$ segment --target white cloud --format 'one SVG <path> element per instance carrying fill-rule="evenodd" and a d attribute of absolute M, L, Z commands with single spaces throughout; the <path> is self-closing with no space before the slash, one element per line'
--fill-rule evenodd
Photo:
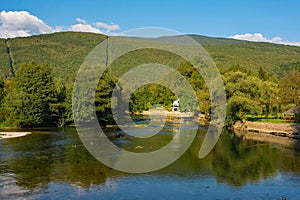
<path fill-rule="evenodd" d="M 54 30 L 40 19 L 36 17 L 25 11 L 11 11 L 7 12 L 3 10 L 0 14 L 0 38 L 17 37 L 34 35 L 41 34 L 50 33 L 54 31 Z"/>
<path fill-rule="evenodd" d="M 252 33 L 248 33 L 244 34 L 239 34 L 232 36 L 228 37 L 231 38 L 241 40 L 253 41 L 260 42 L 265 42 L 267 41 L 267 37 L 266 39 L 262 34 L 258 33 L 250 34 Z"/>
<path fill-rule="evenodd" d="M 277 36 L 271 39 L 269 39 L 263 36 L 263 34 L 259 33 L 253 33 L 255 34 L 250 33 L 247 33 L 243 34 L 238 34 L 228 37 L 231 38 L 239 40 L 253 41 L 256 42 L 266 42 L 278 44 L 281 44 L 295 46 L 300 46 L 300 42 L 294 42 L 283 40 L 281 37 Z"/>
<path fill-rule="evenodd" d="M 70 26 L 71 27 L 67 30 L 71 31 L 82 32 L 85 32 L 101 33 L 103 34 L 103 32 L 96 28 L 95 28 L 88 24 L 77 24 Z"/>
<path fill-rule="evenodd" d="M 109 35 L 117 35 L 116 32 L 117 31 L 121 30 L 120 29 L 120 26 L 116 24 L 110 23 L 112 24 L 108 24 L 103 22 L 98 22 L 94 23 L 94 25 L 95 26 L 101 30 L 104 34 Z"/>
<path fill-rule="evenodd" d="M 48 25 L 40 19 L 26 11 L 2 11 L 0 14 L 0 38 L 6 38 L 23 37 L 27 36 L 43 34 L 56 32 L 69 31 L 87 32 L 100 33 L 110 35 L 116 35 L 115 31 L 120 30 L 120 26 L 116 24 L 110 23 L 112 24 L 108 24 L 101 22 L 97 22 L 93 24 L 89 24 L 85 19 L 79 18 L 76 19 L 76 24 L 69 26 L 58 26 L 52 27 Z"/>
<path fill-rule="evenodd" d="M 96 22 L 92 25 L 87 23 L 87 21 L 81 18 L 77 18 L 76 21 L 79 23 L 71 26 L 70 26 L 69 30 L 72 31 L 90 32 L 106 34 L 107 35 L 115 35 L 115 31 L 116 31 L 120 30 L 120 26 L 116 24 L 112 24 L 114 23 L 109 24 L 102 22 Z"/>
<path fill-rule="evenodd" d="M 272 42 L 277 43 L 275 42 L 279 42 L 283 40 L 281 37 L 277 36 L 277 37 L 272 38 Z"/>
<path fill-rule="evenodd" d="M 119 25 L 113 24 L 114 23 L 108 24 L 101 22 L 96 22 L 95 25 L 97 27 L 107 29 L 109 31 L 115 31 L 120 30 L 120 29 Z"/>
<path fill-rule="evenodd" d="M 83 24 L 87 24 L 86 20 L 80 18 L 76 18 L 76 21 L 79 23 Z"/>
<path fill-rule="evenodd" d="M 300 46 L 300 42 L 291 41 L 293 42 L 289 41 L 278 41 L 274 43 L 287 45 L 296 46 Z"/>

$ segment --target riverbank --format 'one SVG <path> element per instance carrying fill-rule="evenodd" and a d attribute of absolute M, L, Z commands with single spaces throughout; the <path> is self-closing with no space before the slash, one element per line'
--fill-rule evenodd
<path fill-rule="evenodd" d="M 263 142 L 273 143 L 281 145 L 285 147 L 289 147 L 294 148 L 294 147 L 299 148 L 300 144 L 300 142 L 299 140 L 286 137 L 277 136 L 266 133 L 248 132 L 244 132 L 236 130 L 234 130 L 234 132 L 238 137 L 242 137 L 243 140 L 251 140 Z"/>
<path fill-rule="evenodd" d="M 21 137 L 31 134 L 31 132 L 0 132 L 0 140 L 3 139 L 8 139 L 12 138 Z"/>
<path fill-rule="evenodd" d="M 178 117 L 185 117 L 189 118 L 190 117 L 194 117 L 194 113 L 192 112 L 185 112 L 173 111 L 169 111 L 156 109 L 152 109 L 148 111 L 144 111 L 140 114 L 144 115 L 148 115 L 161 116 Z"/>
<path fill-rule="evenodd" d="M 200 126 L 210 126 L 209 115 L 203 114 L 199 113 L 201 114 L 194 115 L 196 114 L 192 112 L 186 112 L 172 111 L 158 110 L 152 109 L 154 110 L 144 111 L 140 114 L 142 115 L 149 116 L 149 115 L 160 116 L 177 117 L 186 118 L 194 118 L 194 121 L 198 123 L 199 123 Z"/>
<path fill-rule="evenodd" d="M 243 133 L 247 132 L 254 133 L 260 133 L 272 135 L 277 136 L 285 137 L 293 139 L 298 140 L 300 139 L 300 124 L 277 123 L 263 122 L 254 122 L 246 121 L 244 122 L 238 122 L 233 126 L 234 130 L 243 132 Z"/>

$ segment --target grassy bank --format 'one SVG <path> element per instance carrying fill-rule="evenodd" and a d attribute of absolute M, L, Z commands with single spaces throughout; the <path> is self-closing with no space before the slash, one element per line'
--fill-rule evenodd
<path fill-rule="evenodd" d="M 291 122 L 284 122 L 284 119 L 281 117 L 272 116 L 272 115 L 267 118 L 265 116 L 261 115 L 257 116 L 249 115 L 245 118 L 247 118 L 247 121 L 256 122 L 262 122 L 277 123 L 284 123 L 295 124 Z M 298 124 L 300 123 L 295 123 Z"/>

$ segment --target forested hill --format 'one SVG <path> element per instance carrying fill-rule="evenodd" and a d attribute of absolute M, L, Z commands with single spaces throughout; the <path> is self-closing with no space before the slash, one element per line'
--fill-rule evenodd
<path fill-rule="evenodd" d="M 53 69 L 54 73 L 59 76 L 72 76 L 77 70 L 89 52 L 99 43 L 106 39 L 105 35 L 91 33 L 69 32 L 62 32 L 58 33 L 48 34 L 43 35 L 9 39 L 0 39 L 0 76 L 4 77 L 8 77 L 12 76 L 12 71 L 16 71 L 21 63 L 29 62 L 33 61 L 37 63 L 42 63 L 50 65 Z"/>
<path fill-rule="evenodd" d="M 74 80 L 78 70 L 85 58 L 93 48 L 106 39 L 106 35 L 88 33 L 62 32 L 52 34 L 10 39 L 0 39 L 0 127 L 21 127 L 63 126 L 74 122 L 72 101 Z M 238 40 L 189 35 L 195 40 L 202 44 L 215 61 L 220 70 L 224 83 L 227 98 L 226 125 L 233 125 L 236 121 L 245 119 L 249 116 L 259 116 L 263 115 L 267 118 L 271 116 L 277 118 L 280 114 L 291 108 L 300 106 L 300 47 L 242 41 Z M 118 102 L 126 101 L 129 88 L 116 86 L 120 77 L 134 67 L 147 63 L 159 63 L 164 65 L 176 67 L 177 71 L 188 81 L 195 92 L 197 100 L 191 99 L 190 95 L 175 96 L 171 90 L 158 84 L 145 85 L 134 92 L 130 98 L 129 112 L 137 113 L 150 109 L 152 105 L 162 105 L 165 109 L 170 110 L 174 99 L 180 98 L 180 110 L 184 112 L 192 112 L 197 111 L 198 101 L 200 111 L 208 116 L 211 111 L 211 103 L 209 91 L 204 80 L 191 64 L 183 60 L 183 58 L 170 52 L 152 48 L 146 48 L 126 53 L 114 61 L 106 72 L 100 77 L 95 94 L 95 105 L 97 118 L 102 125 L 115 124 L 111 110 L 112 105 L 119 110 L 118 104 L 112 104 L 111 95 L 115 87 L 122 95 Z M 121 36 L 117 41 L 133 47 L 150 42 L 158 42 L 166 47 L 170 44 L 170 37 L 165 37 L 156 39 L 142 38 L 137 38 L 133 41 Z M 172 36 L 171 40 L 178 39 L 174 45 L 169 48 L 184 49 L 186 54 L 193 55 L 194 50 L 184 43 L 179 36 Z M 181 84 L 182 79 L 174 80 L 168 81 L 175 86 Z M 83 101 L 79 105 L 85 105 L 85 97 L 81 96 L 75 99 Z M 91 116 L 87 115 L 80 120 L 89 121 Z M 110 59 L 110 49 L 106 50 L 106 58 Z M 128 111 L 120 110 L 121 115 Z M 89 113 L 90 111 L 84 109 L 83 112 Z M 117 52 L 122 49 L 113 49 Z M 75 109 L 83 109 L 79 106 Z"/>
<path fill-rule="evenodd" d="M 53 69 L 53 73 L 66 81 L 73 77 L 86 56 L 94 47 L 106 38 L 105 35 L 90 33 L 68 32 L 62 32 L 58 33 L 48 34 L 43 35 L 10 39 L 0 39 L 0 78 L 11 77 L 18 68 L 21 63 L 25 62 L 34 61 L 37 63 L 44 63 L 50 65 Z M 248 42 L 231 39 L 206 37 L 204 36 L 188 35 L 203 45 L 213 58 L 219 68 L 229 67 L 238 64 L 244 68 L 258 70 L 260 67 L 270 73 L 282 74 L 287 70 L 300 67 L 300 47 L 280 45 L 267 43 Z M 177 38 L 182 36 L 173 36 Z"/>

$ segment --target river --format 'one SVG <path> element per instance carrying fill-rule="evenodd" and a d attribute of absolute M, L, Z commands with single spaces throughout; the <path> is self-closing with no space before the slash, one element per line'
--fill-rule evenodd
<path fill-rule="evenodd" d="M 300 152 L 290 148 L 285 148 L 277 144 L 243 139 L 229 130 L 224 130 L 218 142 L 212 151 L 203 159 L 198 159 L 198 153 L 207 129 L 200 127 L 192 145 L 178 160 L 163 169 L 149 173 L 141 174 L 133 174 L 116 171 L 104 165 L 93 157 L 85 148 L 78 136 L 75 128 L 55 129 L 37 129 L 29 130 L 33 133 L 24 137 L 0 140 L 0 199 L 280 199 L 284 197 L 288 199 L 300 199 Z M 110 137 L 111 141 L 120 147 L 129 151 L 140 152 L 148 152 L 166 145 L 172 139 L 178 123 L 168 122 L 168 125 L 160 133 L 148 140 L 137 139 L 129 137 Z M 111 129 L 106 131 L 117 135 L 121 132 Z M 143 119 L 138 121 L 143 124 Z"/>

